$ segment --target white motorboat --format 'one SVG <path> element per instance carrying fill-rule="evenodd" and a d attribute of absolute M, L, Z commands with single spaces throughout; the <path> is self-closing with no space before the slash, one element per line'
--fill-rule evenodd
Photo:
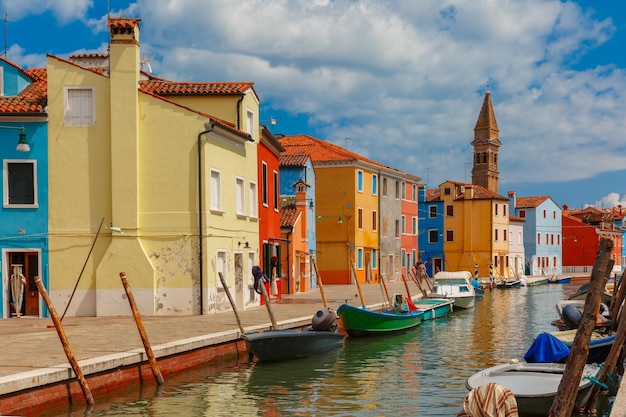
<path fill-rule="evenodd" d="M 470 272 L 466 271 L 458 271 L 454 272 L 442 271 L 434 274 L 434 284 L 432 293 L 441 298 L 454 299 L 454 306 L 466 309 L 473 308 L 475 301 L 476 295 L 474 287 L 471 282 L 472 276 Z"/>
<path fill-rule="evenodd" d="M 480 371 L 466 379 L 465 386 L 469 390 L 488 383 L 496 383 L 510 390 L 515 395 L 520 415 L 531 415 L 544 416 L 548 414 L 558 390 L 565 368 L 565 364 L 551 363 L 530 363 L 514 360 L 509 363 L 499 365 Z M 595 364 L 588 364 L 584 367 L 576 399 L 575 408 L 582 407 L 587 400 L 593 385 L 592 379 L 597 378 L 601 368 Z"/>

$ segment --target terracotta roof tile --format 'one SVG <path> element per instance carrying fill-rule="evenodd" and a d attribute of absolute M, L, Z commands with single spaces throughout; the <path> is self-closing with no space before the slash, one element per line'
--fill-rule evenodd
<path fill-rule="evenodd" d="M 539 206 L 549 198 L 549 196 L 531 196 L 527 197 L 516 197 L 516 209 L 536 208 Z"/>
<path fill-rule="evenodd" d="M 16 96 L 4 96 L 0 97 L 0 113 L 26 114 L 33 113 L 46 113 L 47 99 L 47 73 L 45 68 L 34 68 L 21 71 L 32 80 L 31 84 Z"/>
<path fill-rule="evenodd" d="M 473 188 L 473 191 L 471 199 L 474 200 L 483 199 L 487 199 L 508 200 L 508 198 L 501 195 L 497 193 L 493 192 L 482 186 L 475 184 L 469 184 L 450 181 L 449 182 L 462 185 L 466 188 Z M 460 194 L 455 200 L 465 200 L 465 194 Z"/>
<path fill-rule="evenodd" d="M 306 135 L 293 135 L 291 136 L 285 136 L 279 139 L 282 146 L 286 149 L 285 154 L 290 155 L 305 153 L 309 155 L 314 165 L 317 163 L 332 162 L 338 162 L 361 161 L 370 163 L 382 167 L 386 166 L 374 161 L 351 152 L 339 146 L 333 144 L 329 142 Z"/>
<path fill-rule="evenodd" d="M 305 167 L 310 158 L 308 154 L 305 153 L 289 154 L 282 153 L 279 158 L 279 166 L 284 167 Z"/>
<path fill-rule="evenodd" d="M 290 204 L 280 208 L 280 227 L 293 227 L 299 215 L 299 211 L 297 209 L 295 204 Z"/>
<path fill-rule="evenodd" d="M 253 87 L 254 82 L 175 82 L 151 77 L 151 79 L 139 82 L 142 90 L 150 92 L 157 95 L 227 95 L 242 94 Z"/>
<path fill-rule="evenodd" d="M 440 190 L 438 189 L 427 189 L 426 192 L 426 202 L 438 201 L 440 198 Z"/>

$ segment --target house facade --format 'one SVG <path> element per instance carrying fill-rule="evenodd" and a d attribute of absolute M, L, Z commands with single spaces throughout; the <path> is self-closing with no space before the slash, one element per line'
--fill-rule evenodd
<path fill-rule="evenodd" d="M 0 318 L 20 317 L 24 316 L 37 317 L 47 316 L 48 312 L 39 294 L 35 281 L 38 276 L 44 284 L 48 284 L 48 191 L 47 131 L 48 127 L 46 87 L 47 81 L 45 69 L 39 68 L 25 70 L 0 57 L 0 154 L 2 158 L 2 190 L 3 202 L 0 219 L 1 284 L 0 303 Z"/>
<path fill-rule="evenodd" d="M 443 202 L 439 197 L 439 189 L 427 189 L 424 187 L 419 187 L 419 233 L 418 231 L 419 260 L 423 261 L 428 275 L 432 277 L 437 272 L 446 270 L 446 266 L 444 250 L 443 232 L 444 228 Z"/>
<path fill-rule="evenodd" d="M 99 316 L 131 314 L 119 278 L 121 272 L 126 273 L 140 311 L 144 315 L 205 314 L 231 308 L 218 274 L 223 275 L 238 307 L 242 309 L 260 302 L 252 287 L 251 267 L 259 262 L 257 146 L 259 140 L 258 99 L 250 83 L 182 83 L 163 80 L 142 72 L 140 66 L 140 19 L 110 18 L 109 22 L 110 36 L 110 55 L 104 60 L 106 67 L 90 65 L 83 56 L 69 61 L 49 54 L 47 64 L 50 129 L 48 137 L 50 189 L 49 242 L 50 254 L 49 293 L 56 306 L 68 306 L 68 315 Z M 99 235 L 80 281 L 75 280 L 95 237 Z"/>
<path fill-rule="evenodd" d="M 563 243 L 562 239 L 561 208 L 548 196 L 517 197 L 514 191 L 509 192 L 510 206 L 515 208 L 515 215 L 524 219 L 524 245 L 526 257 L 526 273 L 535 276 L 550 276 L 562 273 Z"/>

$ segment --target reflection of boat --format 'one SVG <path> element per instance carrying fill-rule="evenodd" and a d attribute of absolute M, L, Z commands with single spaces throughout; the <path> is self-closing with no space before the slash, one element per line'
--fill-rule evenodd
<path fill-rule="evenodd" d="M 446 316 L 452 313 L 453 309 L 453 301 L 449 299 L 426 298 L 415 301 L 413 301 L 413 305 L 423 312 L 422 320 L 429 320 L 437 318 Z"/>
<path fill-rule="evenodd" d="M 569 283 L 571 282 L 572 276 L 565 276 L 559 277 L 555 275 L 548 279 L 548 283 L 556 283 L 560 284 Z"/>
<path fill-rule="evenodd" d="M 274 362 L 307 357 L 319 354 L 341 347 L 345 336 L 337 331 L 336 314 L 331 308 L 317 311 L 313 318 L 313 324 L 311 328 L 303 330 L 292 329 L 270 330 L 259 332 L 246 332 L 241 336 L 246 342 L 250 351 L 262 362 Z"/>
<path fill-rule="evenodd" d="M 432 293 L 440 297 L 454 299 L 454 306 L 467 309 L 474 307 L 476 295 L 474 287 L 471 283 L 472 276 L 470 272 L 466 271 L 449 272 L 445 271 L 441 271 L 436 273 L 434 277 L 434 285 Z"/>
<path fill-rule="evenodd" d="M 381 335 L 403 331 L 416 327 L 421 323 L 424 312 L 419 310 L 403 312 L 397 312 L 392 310 L 379 312 L 362 307 L 351 306 L 347 304 L 343 304 L 338 308 L 337 313 L 341 318 L 344 328 L 348 334 L 353 337 L 357 337 Z"/>
<path fill-rule="evenodd" d="M 465 385 L 468 390 L 475 388 L 488 383 L 496 383 L 511 390 L 516 399 L 520 415 L 539 415 L 544 416 L 548 414 L 558 389 L 565 368 L 565 364 L 549 363 L 531 363 L 512 361 L 512 362 L 495 366 L 481 371 L 467 378 Z M 576 398 L 575 409 L 583 406 L 593 385 L 592 379 L 597 377 L 600 371 L 600 366 L 588 364 L 584 367 Z"/>

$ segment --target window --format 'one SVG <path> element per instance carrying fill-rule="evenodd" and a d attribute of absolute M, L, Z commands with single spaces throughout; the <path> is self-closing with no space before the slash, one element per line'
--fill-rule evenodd
<path fill-rule="evenodd" d="M 494 205 L 495 215 L 498 215 L 498 205 L 496 202 Z"/>
<path fill-rule="evenodd" d="M 372 253 L 371 264 L 373 270 L 377 269 L 377 251 L 376 249 L 372 249 Z"/>
<path fill-rule="evenodd" d="M 437 216 L 437 206 L 435 205 L 431 205 L 433 206 L 429 206 L 429 218 L 436 218 Z"/>
<path fill-rule="evenodd" d="M 412 224 L 411 233 L 412 235 L 416 235 L 417 233 L 417 219 L 416 217 L 412 217 Z"/>
<path fill-rule="evenodd" d="M 221 172 L 212 169 L 210 173 L 210 184 L 211 182 L 210 191 L 210 206 L 211 210 L 220 211 L 222 210 L 221 183 Z"/>
<path fill-rule="evenodd" d="M 363 210 L 362 208 L 358 208 L 357 211 L 357 228 L 359 229 L 363 229 Z"/>
<path fill-rule="evenodd" d="M 503 240 L 506 241 L 507 241 L 507 231 L 508 230 L 504 229 L 503 234 Z"/>
<path fill-rule="evenodd" d="M 377 217 L 377 213 L 376 211 L 372 211 L 372 229 L 375 233 L 377 230 L 377 224 L 378 222 Z"/>
<path fill-rule="evenodd" d="M 376 174 L 373 174 L 372 177 L 372 193 L 373 195 L 377 195 L 378 193 L 378 178 Z"/>
<path fill-rule="evenodd" d="M 255 139 L 254 130 L 254 113 L 251 109 L 247 109 L 246 114 L 246 121 L 247 123 L 246 128 L 246 132 L 250 135 L 252 139 Z"/>
<path fill-rule="evenodd" d="M 429 229 L 428 234 L 428 243 L 435 244 L 433 243 L 438 243 L 439 234 L 437 229 Z"/>
<path fill-rule="evenodd" d="M 4 207 L 13 208 L 29 207 L 30 208 L 38 206 L 37 188 L 36 177 L 37 179 L 36 160 L 4 160 Z"/>
<path fill-rule="evenodd" d="M 412 201 L 417 201 L 417 186 L 418 185 L 414 184 L 412 186 Z"/>
<path fill-rule="evenodd" d="M 519 213 L 519 217 L 524 218 L 526 217 L 526 211 L 524 210 L 520 210 Z"/>
<path fill-rule="evenodd" d="M 258 217 L 257 212 L 258 198 L 257 191 L 257 186 L 256 182 L 250 181 L 249 186 L 249 216 L 252 218 L 256 218 Z"/>
<path fill-rule="evenodd" d="M 398 199 L 400 198 L 400 183 L 399 181 L 395 181 L 395 198 Z"/>
<path fill-rule="evenodd" d="M 553 211 L 553 219 L 556 219 L 556 211 Z"/>
<path fill-rule="evenodd" d="M 446 216 L 449 217 L 453 217 L 454 215 L 454 206 L 452 205 L 447 205 L 446 208 Z"/>
<path fill-rule="evenodd" d="M 406 251 L 405 249 L 401 249 L 401 266 L 402 268 L 406 267 L 406 260 L 405 262 L 406 256 Z"/>
<path fill-rule="evenodd" d="M 497 229 L 495 229 L 494 232 L 494 241 L 498 241 L 499 237 L 499 232 L 498 234 L 499 230 Z"/>
<path fill-rule="evenodd" d="M 277 171 L 273 171 L 273 200 L 274 210 L 278 212 L 279 206 L 279 192 L 278 188 L 279 184 L 278 172 Z"/>
<path fill-rule="evenodd" d="M 395 220 L 395 237 L 398 238 L 400 237 L 400 224 L 399 220 Z"/>
<path fill-rule="evenodd" d="M 537 233 L 537 244 L 540 245 L 541 241 L 541 237 L 539 233 Z"/>
<path fill-rule="evenodd" d="M 406 184 L 403 180 L 403 182 L 401 182 L 401 197 L 403 200 L 406 199 Z"/>
<path fill-rule="evenodd" d="M 451 195 L 451 188 L 449 187 L 445 187 L 444 190 L 444 195 L 449 196 L 447 195 Z"/>
<path fill-rule="evenodd" d="M 227 255 L 226 251 L 218 250 L 216 254 L 216 279 L 217 287 L 223 287 L 219 278 L 220 271 L 228 284 L 228 273 L 227 258 L 226 260 Z"/>
<path fill-rule="evenodd" d="M 357 172 L 357 191 L 359 192 L 363 192 L 363 171 L 359 170 Z"/>
<path fill-rule="evenodd" d="M 401 216 L 401 233 L 404 234 L 406 233 L 406 218 L 403 214 L 403 216 Z"/>
<path fill-rule="evenodd" d="M 87 87 L 83 86 L 79 87 L 72 87 L 66 86 L 64 89 L 65 113 L 65 117 L 64 122 L 66 126 L 94 126 L 96 121 L 95 102 L 95 87 Z"/>
<path fill-rule="evenodd" d="M 449 242 L 453 242 L 454 240 L 454 231 L 452 230 L 447 230 L 446 233 L 446 241 Z"/>
<path fill-rule="evenodd" d="M 357 251 L 357 269 L 362 270 L 363 268 L 363 250 L 362 248 L 358 248 Z"/>
<path fill-rule="evenodd" d="M 387 183 L 387 178 L 383 178 L 382 181 L 382 193 L 384 197 L 386 197 L 388 196 Z"/>
<path fill-rule="evenodd" d="M 267 169 L 268 169 L 267 163 L 263 162 L 262 165 L 262 179 L 261 177 L 262 185 L 262 202 L 263 206 L 267 207 L 268 205 L 268 179 L 267 175 L 268 175 Z"/>
<path fill-rule="evenodd" d="M 237 177 L 236 180 L 236 215 L 245 215 L 245 196 L 244 183 L 244 179 Z"/>
<path fill-rule="evenodd" d="M 543 210 L 543 218 L 546 218 L 546 210 Z"/>
<path fill-rule="evenodd" d="M 503 206 L 503 216 L 505 216 L 506 218 L 507 214 L 507 206 L 505 203 Z"/>

